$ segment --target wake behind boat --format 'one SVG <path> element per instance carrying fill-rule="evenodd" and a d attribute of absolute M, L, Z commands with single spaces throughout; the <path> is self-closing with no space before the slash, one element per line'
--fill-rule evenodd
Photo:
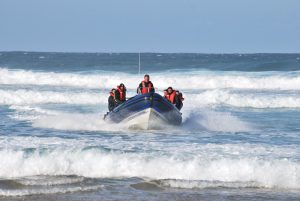
<path fill-rule="evenodd" d="M 127 126 L 132 129 L 146 129 L 144 130 L 153 129 L 160 129 L 168 125 L 180 125 L 182 122 L 182 116 L 179 110 L 172 104 L 160 95 L 156 93 L 146 93 L 137 95 L 129 99 L 125 102 L 115 108 L 104 117 L 105 120 L 115 123 L 120 123 Z"/>

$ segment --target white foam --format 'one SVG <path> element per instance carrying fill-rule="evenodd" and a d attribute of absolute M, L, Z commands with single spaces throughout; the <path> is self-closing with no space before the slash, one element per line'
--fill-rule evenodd
<path fill-rule="evenodd" d="M 70 149 L 75 147 L 79 148 L 83 148 L 85 147 L 87 142 L 84 142 L 82 140 L 74 139 L 64 139 L 57 137 L 51 137 L 43 138 L 32 136 L 28 137 L 12 137 L 14 136 L 4 137 L 4 134 L 3 137 L 0 137 L 0 147 L 5 148 L 9 148 L 14 149 L 16 150 L 20 148 L 25 149 L 30 149 L 35 148 L 33 149 L 44 148 L 55 148 L 62 147 Z M 93 146 L 93 141 L 88 143 Z"/>
<path fill-rule="evenodd" d="M 75 131 L 75 130 L 82 131 L 120 131 L 124 130 L 125 128 L 128 132 L 129 126 L 125 124 L 111 124 L 110 122 L 104 121 L 103 117 L 106 112 L 106 108 L 104 112 L 94 113 L 69 113 L 56 110 L 42 109 L 41 107 L 22 105 L 13 105 L 8 108 L 16 110 L 13 114 L 9 115 L 10 118 L 25 121 L 31 122 L 33 127 L 42 128 L 49 128 L 51 129 Z"/>
<path fill-rule="evenodd" d="M 31 121 L 33 127 L 57 129 L 60 130 L 71 130 L 94 131 L 114 131 L 129 130 L 126 124 L 122 125 L 116 124 L 113 125 L 103 120 L 103 116 L 105 112 L 101 113 L 88 113 L 84 114 L 78 113 L 65 113 L 60 111 L 41 109 L 40 107 L 28 106 L 11 106 L 10 108 L 16 110 L 15 114 L 9 116 L 15 119 Z M 173 127 L 166 127 L 165 130 L 172 130 L 173 132 L 185 130 L 206 130 L 222 132 L 232 132 L 251 131 L 253 130 L 253 126 L 241 120 L 227 112 L 217 112 L 212 110 L 203 109 L 199 110 L 185 110 L 183 124 L 181 128 Z"/>
<path fill-rule="evenodd" d="M 27 186 L 52 186 L 59 185 L 72 184 L 82 182 L 84 181 L 84 177 L 69 177 L 63 176 L 59 177 L 57 176 L 53 177 L 47 176 L 32 176 L 34 177 L 30 177 L 19 179 L 18 178 L 16 182 Z"/>
<path fill-rule="evenodd" d="M 170 72 L 150 75 L 155 86 L 161 90 L 171 85 L 176 88 L 181 90 L 196 89 L 217 89 L 222 88 L 245 89 L 266 89 L 277 90 L 281 89 L 290 90 L 300 90 L 300 73 L 295 71 L 293 75 L 284 72 L 260 73 L 250 73 L 245 72 L 241 73 L 235 72 L 214 72 L 197 71 L 193 72 Z M 44 72 L 38 72 L 22 70 L 11 70 L 4 68 L 0 68 L 0 84 L 18 84 L 41 85 L 63 86 L 95 88 L 111 88 L 122 82 L 130 89 L 136 89 L 137 86 L 142 79 L 142 76 L 117 72 L 115 73 L 89 74 L 64 73 Z"/>
<path fill-rule="evenodd" d="M 55 115 L 59 115 L 61 112 L 53 110 L 43 109 L 40 107 L 33 106 L 29 105 L 12 105 L 8 108 L 15 110 L 16 111 L 12 114 L 9 114 L 8 116 L 13 119 L 15 119 L 23 121 L 33 121 L 41 118 L 45 116 Z"/>
<path fill-rule="evenodd" d="M 47 128 L 62 130 L 71 130 L 92 131 L 120 131 L 125 128 L 121 125 L 111 124 L 103 120 L 103 115 L 105 114 L 80 114 L 76 113 L 72 114 L 62 113 L 58 115 L 42 116 L 38 118 L 33 119 L 32 127 Z"/>
<path fill-rule="evenodd" d="M 192 107 L 201 108 L 220 105 L 223 106 L 241 107 L 264 108 L 300 108 L 300 98 L 299 94 L 274 94 L 266 93 L 262 94 L 250 93 L 242 93 L 232 92 L 229 90 L 208 90 L 192 94 L 190 93 L 185 94 L 184 108 L 190 108 Z M 30 90 L 25 90 L 0 90 L 0 104 L 11 105 L 22 105 L 54 103 L 92 105 L 99 104 L 103 106 L 107 104 L 107 93 L 83 92 L 74 92 L 70 91 L 66 92 L 44 91 Z M 129 96 L 135 94 L 129 92 Z"/>
<path fill-rule="evenodd" d="M 180 188 L 184 188 L 191 189 L 198 188 L 202 189 L 207 188 L 216 188 L 220 187 L 231 188 L 263 188 L 268 186 L 263 186 L 262 184 L 255 182 L 251 181 L 243 182 L 232 182 L 212 181 L 205 181 L 185 180 L 172 180 L 168 179 L 166 180 L 161 180 L 157 183 L 160 185 L 164 187 Z"/>
<path fill-rule="evenodd" d="M 11 178 L 38 175 L 75 175 L 96 178 L 124 178 L 137 177 L 158 180 L 166 179 L 187 180 L 234 182 L 253 182 L 260 186 L 268 188 L 277 188 L 300 189 L 300 163 L 286 159 L 269 159 L 254 157 L 232 158 L 209 159 L 204 155 L 196 155 L 192 158 L 179 158 L 175 155 L 155 155 L 144 153 L 128 153 L 102 152 L 98 150 L 62 149 L 57 149 L 43 153 L 37 151 L 28 155 L 22 151 L 2 150 L 0 152 L 1 159 L 0 164 L 0 177 Z"/>
<path fill-rule="evenodd" d="M 29 121 L 31 122 L 33 127 L 44 128 L 48 128 L 60 130 L 65 130 L 94 131 L 120 131 L 127 128 L 126 125 L 120 125 L 112 124 L 103 120 L 105 112 L 101 113 L 68 113 L 60 111 L 45 109 L 39 107 L 33 106 L 26 106 L 14 105 L 9 108 L 17 111 L 12 115 L 8 115 L 13 119 Z"/>
<path fill-rule="evenodd" d="M 188 130 L 203 130 L 203 129 L 212 131 L 223 132 L 248 132 L 254 130 L 254 127 L 248 123 L 241 120 L 235 116 L 227 112 L 217 112 L 212 110 L 208 110 L 202 109 L 201 111 L 197 110 L 191 111 L 184 111 L 185 117 L 183 124 L 183 127 Z"/>
<path fill-rule="evenodd" d="M 293 145 L 262 145 L 245 143 L 241 144 L 201 144 L 201 146 L 197 143 L 189 143 L 184 141 L 173 143 L 161 143 L 154 139 L 158 138 L 161 139 L 161 135 L 152 135 L 149 133 L 138 133 L 137 136 L 134 132 L 134 137 L 129 141 L 123 140 L 123 139 L 118 132 L 117 135 L 112 134 L 110 138 L 102 138 L 101 133 L 94 135 L 88 135 L 78 138 L 73 135 L 74 138 L 49 137 L 45 138 L 30 136 L 0 136 L 0 147 L 7 150 L 30 150 L 34 149 L 67 150 L 74 150 L 74 148 L 80 150 L 90 147 L 104 147 L 108 150 L 124 150 L 133 151 L 142 150 L 148 153 L 153 153 L 155 157 L 155 153 L 159 153 L 158 156 L 167 153 L 171 153 L 175 156 L 183 159 L 187 157 L 192 153 L 197 156 L 205 158 L 208 160 L 220 160 L 223 158 L 230 158 L 239 159 L 255 157 L 264 158 L 269 160 L 287 158 L 297 158 L 298 154 L 298 148 Z M 212 133 L 206 134 L 211 137 Z M 126 134 L 130 136 L 131 134 L 127 132 Z M 201 133 L 201 135 L 205 135 L 205 133 Z M 152 152 L 155 151 L 159 150 L 159 152 Z"/>
<path fill-rule="evenodd" d="M 0 84 L 18 84 L 39 85 L 62 86 L 92 88 L 111 88 L 124 81 L 124 76 L 120 73 L 111 74 L 103 75 L 87 75 L 67 73 L 42 72 L 37 72 L 22 70 L 9 70 L 4 68 L 0 68 Z"/>
<path fill-rule="evenodd" d="M 232 92 L 229 90 L 208 90 L 195 94 L 191 94 L 187 95 L 184 104 L 185 107 L 195 107 L 195 105 L 199 107 L 214 106 L 219 106 L 217 105 L 226 106 L 241 107 L 262 108 L 300 108 L 300 98 L 299 94 L 277 94 L 271 93 L 273 94 L 267 93 L 262 94 L 250 93 L 244 93 Z"/>
<path fill-rule="evenodd" d="M 0 90 L 0 104 L 13 105 L 36 104 L 51 103 L 55 103 L 78 104 L 98 104 L 103 103 L 101 104 L 107 103 L 107 95 L 100 94 L 96 93 L 86 92 L 81 92 L 77 93 L 73 92 L 61 92 L 47 91 L 25 90 Z"/>
<path fill-rule="evenodd" d="M 12 105 L 8 108 L 10 109 L 17 110 L 19 112 L 35 112 L 35 113 L 37 112 L 43 114 L 55 115 L 60 114 L 56 111 L 52 110 L 42 109 L 41 107 L 37 107 L 28 105 Z"/>

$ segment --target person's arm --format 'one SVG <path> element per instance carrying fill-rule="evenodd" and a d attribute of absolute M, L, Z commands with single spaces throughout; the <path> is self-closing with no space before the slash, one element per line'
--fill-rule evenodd
<path fill-rule="evenodd" d="M 140 83 L 137 89 L 137 93 L 140 94 L 141 94 L 142 87 L 142 83 Z"/>
<path fill-rule="evenodd" d="M 153 92 L 154 94 L 155 90 L 153 83 L 151 81 L 151 89 L 150 87 L 149 92 Z"/>

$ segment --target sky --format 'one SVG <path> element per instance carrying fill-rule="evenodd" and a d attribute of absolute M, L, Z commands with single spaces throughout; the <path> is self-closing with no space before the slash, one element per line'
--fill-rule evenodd
<path fill-rule="evenodd" d="M 180 52 L 213 53 L 300 53 L 300 0 L 25 0 L 0 0 L 0 51 L 39 51 L 62 52 Z"/>

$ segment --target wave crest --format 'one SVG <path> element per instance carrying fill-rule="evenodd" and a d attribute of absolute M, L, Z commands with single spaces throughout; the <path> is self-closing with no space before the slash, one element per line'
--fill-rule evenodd
<path fill-rule="evenodd" d="M 241 89 L 247 89 L 286 90 L 300 90 L 300 72 L 295 72 L 292 74 L 284 72 L 270 73 L 248 73 L 228 72 L 224 73 L 218 72 L 195 71 L 186 73 L 178 72 L 171 72 L 154 74 L 150 75 L 155 87 L 163 89 L 171 85 L 181 90 L 196 89 L 218 89 L 222 88 Z M 125 73 L 116 73 L 88 74 L 68 73 L 38 72 L 22 70 L 11 70 L 4 68 L 0 68 L 0 84 L 21 85 L 39 85 L 62 86 L 90 88 L 104 88 L 109 89 L 122 82 L 130 89 L 136 89 L 139 83 L 142 79 L 143 76 Z"/>
<path fill-rule="evenodd" d="M 171 156 L 158 155 L 154 157 L 145 153 L 117 153 L 111 152 L 105 153 L 98 150 L 64 149 L 55 149 L 42 153 L 38 150 L 29 155 L 23 151 L 4 150 L 0 151 L 1 160 L 0 163 L 0 177 L 10 178 L 39 175 L 74 175 L 95 178 L 118 178 L 122 177 L 127 178 L 134 177 L 147 178 L 157 180 L 169 179 L 186 180 L 233 182 L 242 182 L 240 183 L 255 182 L 259 186 L 270 188 L 283 188 L 300 189 L 300 164 L 286 159 L 275 159 L 267 160 L 247 157 L 240 159 L 226 158 L 211 160 L 207 160 L 206 156 L 195 156 L 189 159 L 181 159 L 171 155 Z M 168 183 L 172 186 L 184 186 L 184 184 Z M 197 183 L 190 186 L 197 186 Z"/>

